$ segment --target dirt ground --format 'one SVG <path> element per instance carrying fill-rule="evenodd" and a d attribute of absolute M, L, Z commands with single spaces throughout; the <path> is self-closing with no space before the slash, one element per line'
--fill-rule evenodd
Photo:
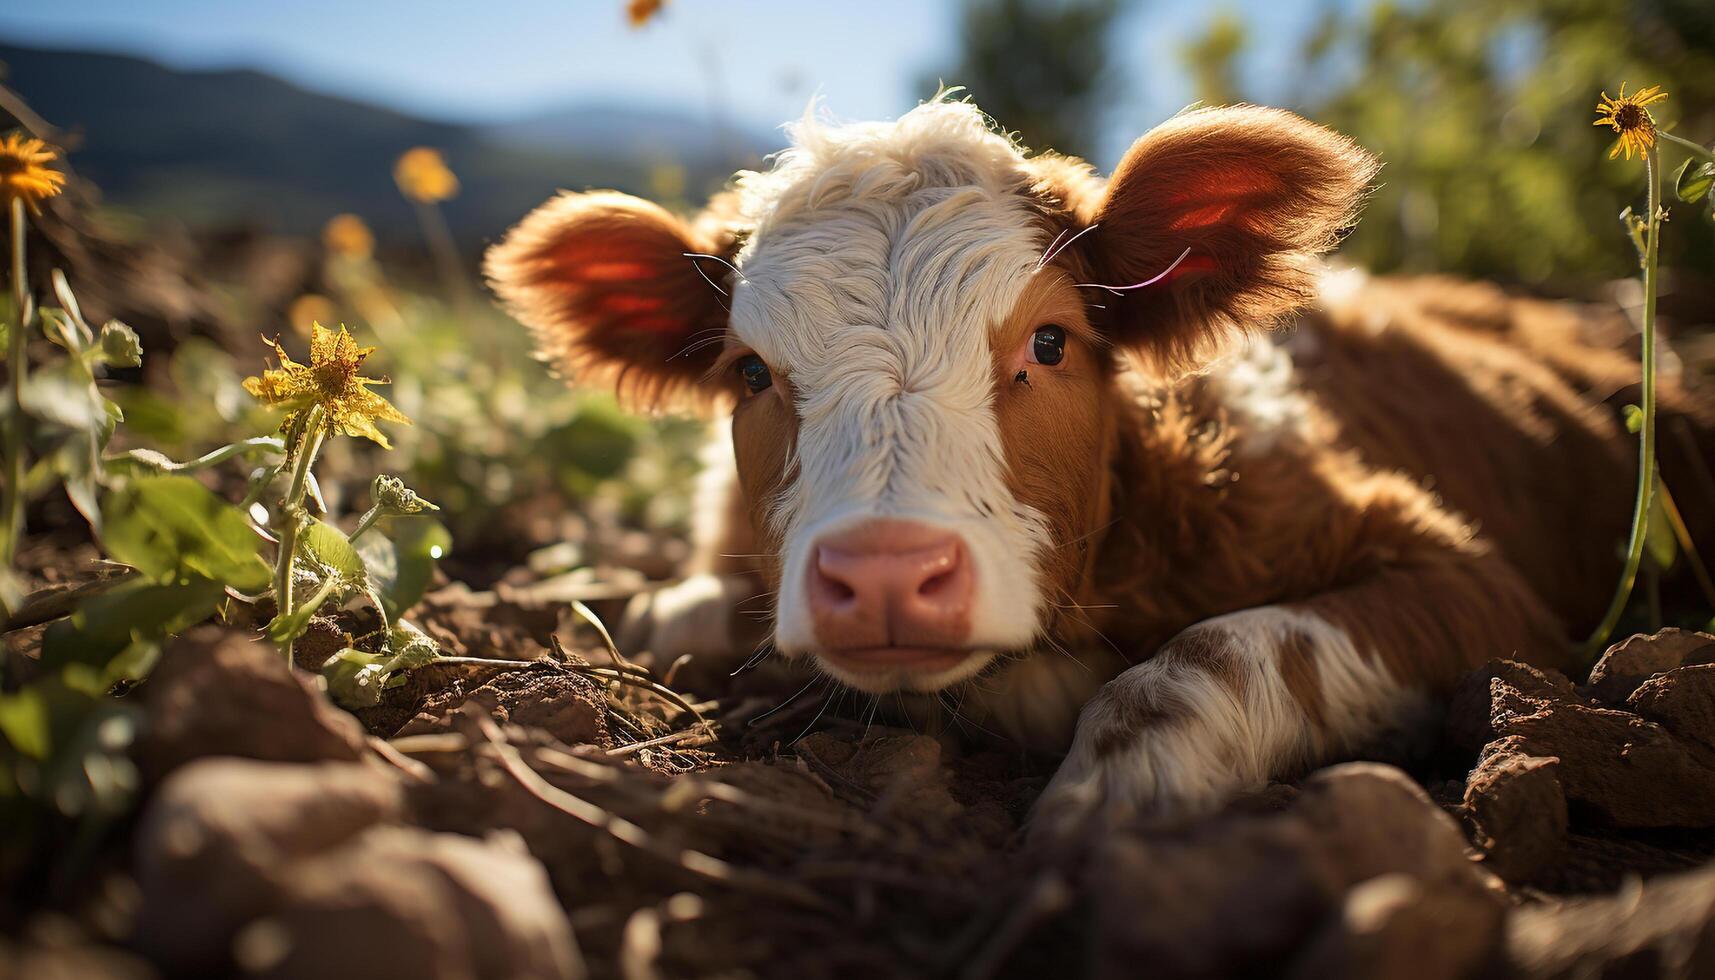
<path fill-rule="evenodd" d="M 309 675 L 236 628 L 202 626 L 177 640 L 142 690 L 143 734 L 134 754 L 146 790 L 139 816 L 111 836 L 73 901 L 36 914 L 0 950 L 0 975 L 41 978 L 243 975 L 277 977 L 1037 976 L 1548 977 L 1715 976 L 1715 637 L 1674 631 L 1628 640 L 1607 653 L 1586 685 L 1499 660 L 1465 678 L 1435 753 L 1395 766 L 1349 762 L 1241 799 L 1212 819 L 1110 827 L 1053 850 L 1025 847 L 1021 829 L 1050 764 L 843 714 L 808 696 L 777 707 L 802 684 L 774 664 L 714 679 L 672 675 L 665 689 L 613 658 L 595 632 L 551 599 L 449 586 L 432 594 L 417 618 L 451 655 L 515 662 L 432 664 L 359 718 L 333 707 Z M 324 620 L 299 647 L 301 663 L 324 657 L 362 623 Z"/>

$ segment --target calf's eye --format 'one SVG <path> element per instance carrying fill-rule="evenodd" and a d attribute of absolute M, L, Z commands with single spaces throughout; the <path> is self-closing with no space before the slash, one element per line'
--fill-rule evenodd
<path fill-rule="evenodd" d="M 1060 363 L 1065 353 L 1066 333 L 1062 327 L 1055 325 L 1048 325 L 1039 328 L 1034 332 L 1031 349 L 1031 360 L 1036 363 L 1051 366 Z"/>
<path fill-rule="evenodd" d="M 736 369 L 750 392 L 758 393 L 772 386 L 772 378 L 768 366 L 757 354 L 747 354 L 737 360 Z"/>

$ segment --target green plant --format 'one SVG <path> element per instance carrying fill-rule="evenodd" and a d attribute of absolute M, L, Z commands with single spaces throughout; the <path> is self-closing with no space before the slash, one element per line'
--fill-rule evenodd
<path fill-rule="evenodd" d="M 1603 93 L 1595 125 L 1610 126 L 1618 135 L 1609 157 L 1640 155 L 1645 167 L 1647 214 L 1640 218 L 1628 210 L 1620 215 L 1638 252 L 1643 281 L 1644 301 L 1641 344 L 1642 406 L 1629 418 L 1629 426 L 1640 436 L 1638 484 L 1630 534 L 1620 581 L 1599 625 L 1585 643 L 1585 656 L 1590 661 L 1605 647 L 1629 601 L 1655 527 L 1654 539 L 1666 543 L 1656 549 L 1659 562 L 1671 561 L 1671 538 L 1660 529 L 1682 529 L 1657 467 L 1656 424 L 1658 338 L 1656 321 L 1661 224 L 1667 215 L 1662 200 L 1662 179 L 1659 142 L 1669 141 L 1690 155 L 1679 174 L 1678 187 L 1682 199 L 1692 204 L 1715 193 L 1715 156 L 1709 149 L 1659 129 L 1649 107 L 1669 96 L 1658 87 L 1646 88 L 1627 97 L 1623 84 L 1618 99 Z"/>

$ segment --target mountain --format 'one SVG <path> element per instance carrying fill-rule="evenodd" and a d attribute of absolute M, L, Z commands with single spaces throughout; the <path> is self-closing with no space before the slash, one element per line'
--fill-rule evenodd
<path fill-rule="evenodd" d="M 197 227 L 249 222 L 284 233 L 314 233 L 335 212 L 359 213 L 385 238 L 415 233 L 415 217 L 392 183 L 392 163 L 403 150 L 422 144 L 440 149 L 462 183 L 461 193 L 444 207 L 460 243 L 472 248 L 494 237 L 558 188 L 609 187 L 646 195 L 656 186 L 680 183 L 694 201 L 767 149 L 761 139 L 715 130 L 700 112 L 601 105 L 579 107 L 511 122 L 474 126 L 426 120 L 350 99 L 315 93 L 259 71 L 179 71 L 143 59 L 113 54 L 31 48 L 0 42 L 7 83 L 50 123 L 70 133 L 71 166 L 102 188 L 106 201 L 150 219 L 169 217 Z"/>
<path fill-rule="evenodd" d="M 758 157 L 779 148 L 779 135 L 748 132 L 728 124 L 695 119 L 677 110 L 604 104 L 589 104 L 562 108 L 484 127 L 482 134 L 497 143 L 543 149 L 571 150 L 599 144 L 618 154 L 642 159 L 721 160 L 737 157 Z"/>

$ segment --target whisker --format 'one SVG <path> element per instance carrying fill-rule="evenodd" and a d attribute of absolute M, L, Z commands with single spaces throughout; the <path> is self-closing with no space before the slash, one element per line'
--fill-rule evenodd
<path fill-rule="evenodd" d="M 667 359 L 670 360 L 689 355 L 705 348 L 723 343 L 725 337 L 714 337 L 690 343 Z"/>
<path fill-rule="evenodd" d="M 860 745 L 866 740 L 878 708 L 879 708 L 880 696 L 875 694 L 871 699 L 871 706 L 865 724 L 863 733 L 860 737 Z"/>
<path fill-rule="evenodd" d="M 806 737 L 821 719 L 834 700 L 839 690 L 829 690 L 824 703 L 810 722 L 790 744 L 794 744 Z"/>
<path fill-rule="evenodd" d="M 1077 287 L 1101 288 L 1117 295 L 1121 294 L 1126 291 L 1148 287 L 1160 282 L 1175 270 L 1191 254 L 1191 248 L 1187 247 L 1180 254 L 1166 269 L 1151 278 L 1130 285 L 1118 286 L 1094 283 L 1076 283 Z"/>
<path fill-rule="evenodd" d="M 707 253 L 684 252 L 683 257 L 695 259 L 701 258 L 710 259 L 718 262 L 727 268 L 742 281 L 748 282 L 748 280 L 736 265 L 721 256 Z"/>
<path fill-rule="evenodd" d="M 1062 240 L 1067 233 L 1068 228 L 1062 228 L 1053 240 L 1040 258 L 1036 266 L 1036 270 L 1039 271 L 1044 268 L 1047 263 L 1055 253 Z"/>
<path fill-rule="evenodd" d="M 1090 667 L 1071 653 L 1070 651 L 1051 636 L 1044 633 L 1043 638 L 1050 648 L 1064 656 L 1078 666 L 1087 673 L 1093 673 Z"/>
<path fill-rule="evenodd" d="M 731 295 L 726 290 L 704 272 L 695 260 L 696 256 L 692 256 L 688 253 L 685 255 L 693 259 L 692 263 L 693 267 L 704 280 L 712 287 L 723 296 Z"/>
<path fill-rule="evenodd" d="M 772 644 L 765 640 L 759 645 L 754 653 L 742 664 L 728 675 L 736 676 L 754 667 L 764 659 L 772 649 Z"/>
<path fill-rule="evenodd" d="M 807 691 L 819 681 L 825 681 L 825 678 L 819 676 L 812 679 L 801 689 L 774 707 L 747 722 L 747 727 L 753 727 L 763 720 L 786 707 Z"/>
<path fill-rule="evenodd" d="M 1100 224 L 1092 224 L 1074 234 L 1068 239 L 1056 247 L 1051 246 L 1050 250 L 1043 258 L 1039 264 L 1040 269 L 1080 238 L 1098 228 Z"/>

